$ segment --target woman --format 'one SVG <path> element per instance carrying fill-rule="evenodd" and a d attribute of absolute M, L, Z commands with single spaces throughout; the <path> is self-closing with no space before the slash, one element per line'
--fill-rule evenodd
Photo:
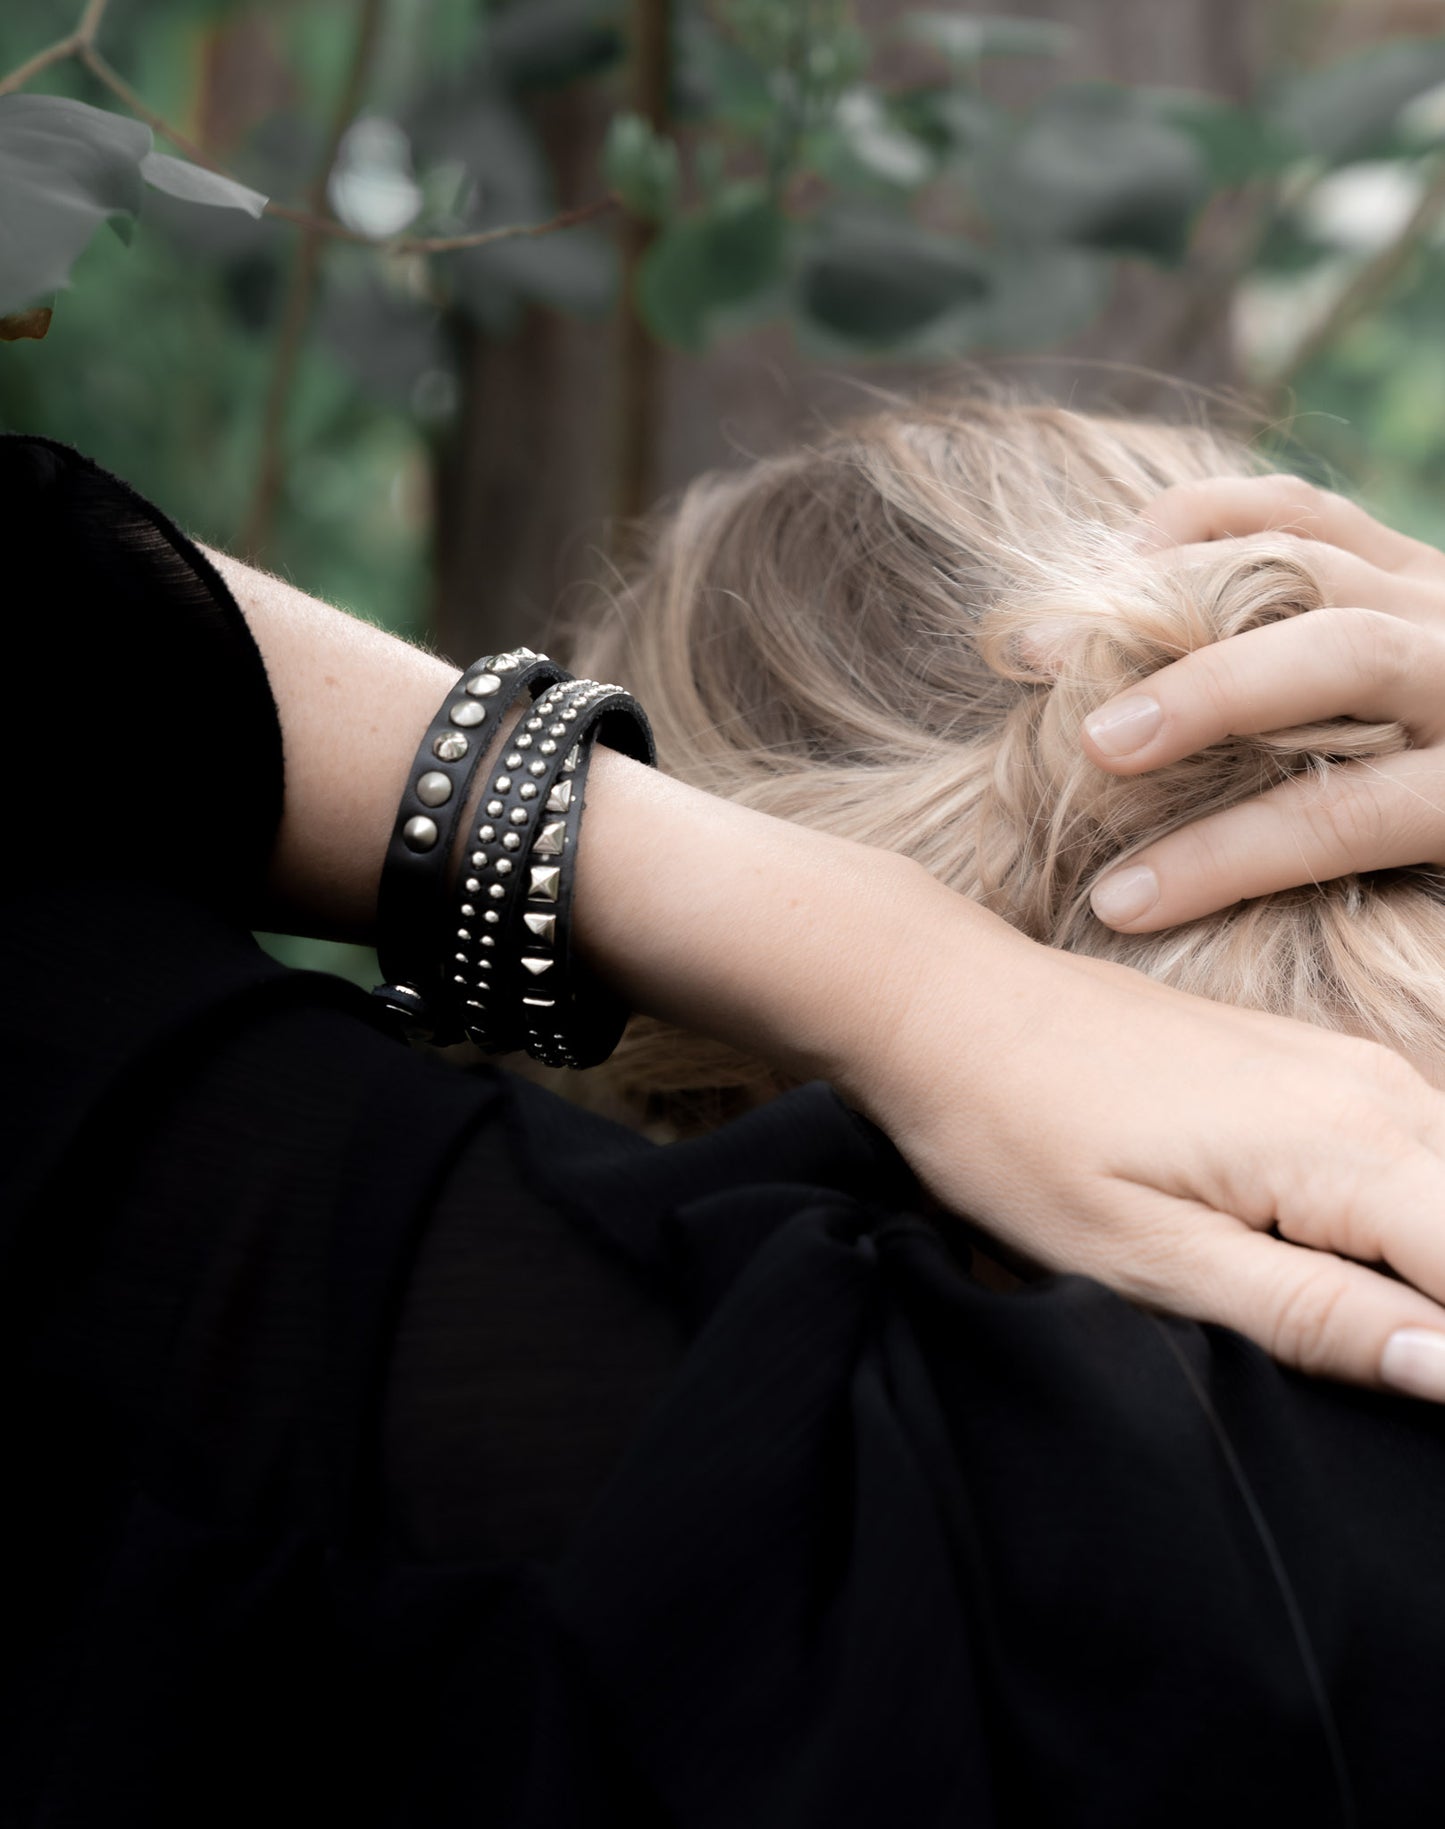
<path fill-rule="evenodd" d="M 5 1284 L 13 1537 L 6 1581 L 4 1807 L 12 1821 L 687 1823 L 1196 1822 L 1305 1813 L 1352 1822 L 1435 1795 L 1443 1775 L 1431 1700 L 1444 1663 L 1434 1533 L 1445 1484 L 1438 1409 L 1287 1374 L 1239 1335 L 1151 1317 L 1094 1283 L 1065 1277 L 1007 1299 L 962 1275 L 949 1231 L 916 1216 L 924 1191 L 1042 1261 L 1096 1270 L 1164 1305 L 1236 1321 L 1299 1362 L 1367 1383 L 1400 1373 L 1385 1343 L 1440 1330 L 1441 1097 L 1394 1055 L 1039 946 L 903 860 L 761 817 L 599 753 L 578 867 L 577 932 L 591 964 L 651 1016 L 757 1050 L 804 1085 L 702 1138 L 659 1151 L 491 1068 L 463 1074 L 404 1050 L 347 988 L 263 961 L 244 921 L 366 934 L 399 781 L 450 669 L 231 561 L 209 562 L 125 487 L 43 440 L 0 440 L 14 604 L 9 778 L 36 800 L 3 914 L 10 982 Z M 1272 1219 L 1286 1236 L 1391 1262 L 1411 1283 L 1263 1233 Z M 889 1129 L 901 1159 L 848 1105 Z"/>

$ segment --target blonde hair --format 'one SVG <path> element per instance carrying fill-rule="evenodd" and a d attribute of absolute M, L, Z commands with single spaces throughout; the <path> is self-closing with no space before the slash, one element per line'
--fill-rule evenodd
<path fill-rule="evenodd" d="M 1137 510 L 1171 483 L 1266 468 L 1245 444 L 1206 428 L 1086 415 L 1057 406 L 971 397 L 885 409 L 802 449 L 695 482 L 654 531 L 647 560 L 618 594 L 583 620 L 571 656 L 578 671 L 627 683 L 653 716 L 662 768 L 685 781 L 785 819 L 911 855 L 943 881 L 1046 944 L 1123 963 L 1193 992 L 1376 1039 L 1412 1054 L 1438 1052 L 1445 1041 L 1445 879 L 1428 868 L 1351 877 L 1257 900 L 1157 935 L 1119 935 L 1092 916 L 1088 890 L 1103 870 L 1181 825 L 1302 773 L 1319 773 L 1406 747 L 1400 726 L 1342 721 L 1232 740 L 1145 777 L 1115 778 L 1084 759 L 1079 728 L 1088 711 L 1176 657 L 1244 630 L 1321 606 L 1304 542 L 1261 537 L 1180 567 L 1139 551 L 1130 532 Z M 680 1132 L 719 1121 L 787 1084 L 767 1063 L 638 1017 L 609 1071 L 638 1114 Z M 1050 649 L 1049 678 L 1026 663 L 1017 638 L 1040 630 Z"/>

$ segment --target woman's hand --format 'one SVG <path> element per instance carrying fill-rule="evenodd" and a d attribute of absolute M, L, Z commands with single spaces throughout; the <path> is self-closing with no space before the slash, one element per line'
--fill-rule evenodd
<path fill-rule="evenodd" d="M 1296 779 L 1241 805 L 1192 823 L 1139 853 L 1097 885 L 1092 902 L 1099 918 L 1121 932 L 1152 932 L 1267 893 L 1360 871 L 1445 862 L 1445 555 L 1387 528 L 1347 500 L 1289 476 L 1213 479 L 1168 490 L 1146 511 L 1145 536 L 1163 563 L 1177 563 L 1197 543 L 1281 531 L 1309 543 L 1305 556 L 1326 591 L 1327 607 L 1197 650 L 1099 709 L 1086 723 L 1085 750 L 1098 765 L 1120 775 L 1144 773 L 1238 734 L 1263 732 L 1340 716 L 1402 723 L 1411 737 L 1410 749 L 1379 761 L 1341 766 L 1324 782 Z"/>
<path fill-rule="evenodd" d="M 1183 994 L 1120 966 L 1049 950 L 1005 929 L 991 936 L 956 898 L 909 912 L 910 942 L 881 1002 L 880 1026 L 840 1081 L 893 1139 L 935 1197 L 1045 1267 L 1090 1275 L 1148 1306 L 1237 1328 L 1290 1366 L 1364 1384 L 1390 1386 L 1445 1402 L 1445 1098 L 1395 1054 L 1374 1044 Z M 1388 1265 L 1404 1283 L 1369 1265 Z"/>

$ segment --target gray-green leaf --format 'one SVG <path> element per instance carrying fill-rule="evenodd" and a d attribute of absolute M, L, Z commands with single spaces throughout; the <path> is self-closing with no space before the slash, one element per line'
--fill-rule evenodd
<path fill-rule="evenodd" d="M 151 150 L 140 161 L 141 176 L 151 186 L 179 199 L 208 206 L 240 209 L 254 218 L 262 216 L 268 200 L 266 196 L 228 177 L 189 162 Z"/>
<path fill-rule="evenodd" d="M 102 222 L 111 217 L 135 218 L 142 194 L 141 161 L 152 148 L 151 129 L 136 121 L 68 98 L 22 94 L 0 98 L 0 314 L 67 285 L 71 267 Z"/>

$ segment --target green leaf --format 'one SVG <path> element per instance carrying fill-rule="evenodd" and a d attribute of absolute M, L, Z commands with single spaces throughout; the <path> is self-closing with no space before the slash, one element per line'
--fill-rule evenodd
<path fill-rule="evenodd" d="M 798 277 L 801 308 L 818 324 L 851 340 L 875 346 L 898 342 L 955 309 L 982 301 L 991 290 L 986 260 L 972 244 L 940 236 L 909 221 L 843 220 L 833 223 L 825 237 L 806 255 Z"/>
<path fill-rule="evenodd" d="M 1162 118 L 1150 98 L 1125 89 L 1093 85 L 1057 91 L 1039 106 L 1013 139 L 986 163 L 979 180 L 981 198 L 1002 235 L 1018 240 L 1054 240 L 1116 253 L 1138 253 L 1162 260 L 1178 259 L 1186 246 L 1193 216 L 1211 191 L 1205 158 L 1192 137 Z"/>
<path fill-rule="evenodd" d="M 140 160 L 140 170 L 144 181 L 157 189 L 181 200 L 209 206 L 240 209 L 254 218 L 261 218 L 268 200 L 265 195 L 225 176 L 189 162 L 151 151 Z"/>
<path fill-rule="evenodd" d="M 780 273 L 784 240 L 784 222 L 773 200 L 756 184 L 737 184 L 724 191 L 709 211 L 671 224 L 655 241 L 642 262 L 637 281 L 637 306 L 652 333 L 663 341 L 693 350 L 705 348 L 716 314 L 746 302 L 767 289 Z"/>
<path fill-rule="evenodd" d="M 623 38 L 607 7 L 592 0 L 513 0 L 513 4 L 493 16 L 488 25 L 487 50 L 489 63 L 497 78 L 510 90 L 556 87 L 603 70 L 618 60 L 623 50 Z"/>
<path fill-rule="evenodd" d="M 67 285 L 71 267 L 102 221 L 115 216 L 133 219 L 140 209 L 142 190 L 140 163 L 152 147 L 151 131 L 142 124 L 69 98 L 23 94 L 0 97 L 0 314 Z"/>
<path fill-rule="evenodd" d="M 675 208 L 680 176 L 677 149 L 672 140 L 657 133 L 648 120 L 634 113 L 622 113 L 610 122 L 603 153 L 603 170 L 606 183 L 634 214 L 650 220 L 664 220 Z"/>
<path fill-rule="evenodd" d="M 1278 172 L 1298 155 L 1276 123 L 1263 114 L 1204 94 L 1161 90 L 1144 92 L 1153 99 L 1160 116 L 1191 138 L 1201 154 L 1214 187 L 1235 187 L 1263 174 Z"/>
<path fill-rule="evenodd" d="M 966 65 L 990 56 L 1060 56 L 1071 50 L 1078 34 L 1068 24 L 1042 19 L 981 16 L 939 12 L 912 13 L 902 24 L 906 35 L 927 44 L 955 62 Z"/>
<path fill-rule="evenodd" d="M 1333 163 L 1356 159 L 1378 150 L 1388 140 L 1402 110 L 1409 102 L 1445 80 L 1445 38 L 1423 40 L 1398 40 L 1327 68 L 1303 74 L 1286 83 L 1274 96 L 1269 112 L 1272 120 L 1298 149 Z"/>

